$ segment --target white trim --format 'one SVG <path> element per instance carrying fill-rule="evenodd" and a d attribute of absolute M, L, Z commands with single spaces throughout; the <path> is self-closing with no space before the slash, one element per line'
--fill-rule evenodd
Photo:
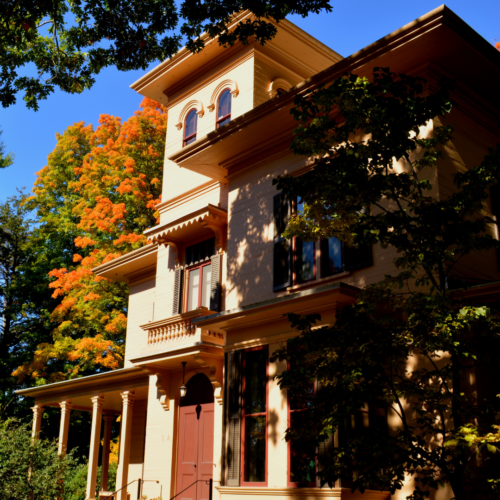
<path fill-rule="evenodd" d="M 278 88 L 282 88 L 286 91 L 291 90 L 292 86 L 288 81 L 282 78 L 277 78 L 271 82 L 268 92 L 271 98 L 272 98 L 276 97 Z"/>
<path fill-rule="evenodd" d="M 178 130 L 181 130 L 184 125 L 184 121 L 188 113 L 193 109 L 195 109 L 198 116 L 202 118 L 205 112 L 203 105 L 201 101 L 195 99 L 188 102 L 183 108 L 179 115 L 178 123 L 175 125 Z"/>
<path fill-rule="evenodd" d="M 232 97 L 236 98 L 239 93 L 239 89 L 237 84 L 235 80 L 229 79 L 225 79 L 217 85 L 211 96 L 210 103 L 207 108 L 210 112 L 214 111 L 217 101 L 221 93 L 227 88 L 229 88 L 231 93 Z"/>

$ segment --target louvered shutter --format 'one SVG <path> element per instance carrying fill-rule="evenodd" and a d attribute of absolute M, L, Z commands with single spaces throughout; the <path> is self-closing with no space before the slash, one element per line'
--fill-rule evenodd
<path fill-rule="evenodd" d="M 344 244 L 343 260 L 344 258 L 344 269 L 347 271 L 351 271 L 362 268 L 367 267 L 372 265 L 372 245 L 367 245 L 359 246 L 358 248 L 350 247 Z"/>
<path fill-rule="evenodd" d="M 226 453 L 227 461 L 227 486 L 240 486 L 240 461 L 241 439 L 241 359 L 241 351 L 234 351 L 229 354 L 226 384 L 227 390 L 227 415 L 228 437 Z"/>
<path fill-rule="evenodd" d="M 220 299 L 221 297 L 220 288 L 222 261 L 222 254 L 216 254 L 211 257 L 211 267 L 210 308 L 211 311 L 220 311 Z"/>
<path fill-rule="evenodd" d="M 347 271 L 351 271 L 362 268 L 370 266 L 373 264 L 372 255 L 372 245 L 361 245 L 356 248 L 350 248 L 344 245 L 343 260 L 344 258 L 344 269 Z M 360 213 L 368 213 L 369 211 L 368 207 L 363 207 Z"/>
<path fill-rule="evenodd" d="M 180 267 L 175 270 L 174 284 L 173 297 L 173 309 L 172 313 L 174 316 L 181 313 L 182 301 L 182 283 L 183 271 Z"/>
<path fill-rule="evenodd" d="M 274 196 L 273 201 L 274 230 L 273 253 L 273 290 L 276 291 L 287 287 L 291 285 L 291 247 L 290 240 L 283 238 L 281 235 L 285 230 L 290 217 L 290 204 L 284 195 L 280 194 Z"/>

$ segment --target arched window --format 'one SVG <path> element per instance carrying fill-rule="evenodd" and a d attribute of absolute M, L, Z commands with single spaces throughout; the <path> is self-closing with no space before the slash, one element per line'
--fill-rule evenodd
<path fill-rule="evenodd" d="M 220 95 L 218 101 L 217 112 L 217 116 L 216 129 L 228 123 L 231 119 L 231 93 L 230 89 L 225 89 Z"/>
<path fill-rule="evenodd" d="M 197 132 L 197 120 L 198 116 L 196 110 L 197 109 L 192 109 L 187 115 L 185 121 L 184 133 L 183 146 L 185 146 L 195 141 Z"/>

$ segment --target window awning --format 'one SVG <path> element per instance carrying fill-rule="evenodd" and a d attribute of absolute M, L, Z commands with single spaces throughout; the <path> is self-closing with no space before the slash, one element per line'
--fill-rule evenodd
<path fill-rule="evenodd" d="M 222 209 L 208 203 L 207 205 L 197 210 L 184 215 L 172 221 L 157 226 L 145 231 L 144 233 L 150 242 L 154 243 L 170 245 L 178 251 L 195 238 L 197 239 L 206 234 L 207 238 L 211 237 L 215 235 L 215 245 L 217 250 L 224 249 L 227 235 L 227 210 Z"/>

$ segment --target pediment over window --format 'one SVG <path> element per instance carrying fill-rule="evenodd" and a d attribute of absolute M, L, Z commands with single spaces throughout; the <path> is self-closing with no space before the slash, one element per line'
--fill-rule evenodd
<path fill-rule="evenodd" d="M 200 240 L 204 237 L 211 237 L 215 236 L 215 245 L 217 253 L 223 251 L 225 248 L 227 236 L 227 211 L 208 203 L 207 205 L 197 210 L 184 215 L 173 221 L 159 225 L 144 232 L 149 241 L 155 243 L 168 245 L 172 247 L 179 253 L 183 252 L 184 248 L 195 240 Z"/>

